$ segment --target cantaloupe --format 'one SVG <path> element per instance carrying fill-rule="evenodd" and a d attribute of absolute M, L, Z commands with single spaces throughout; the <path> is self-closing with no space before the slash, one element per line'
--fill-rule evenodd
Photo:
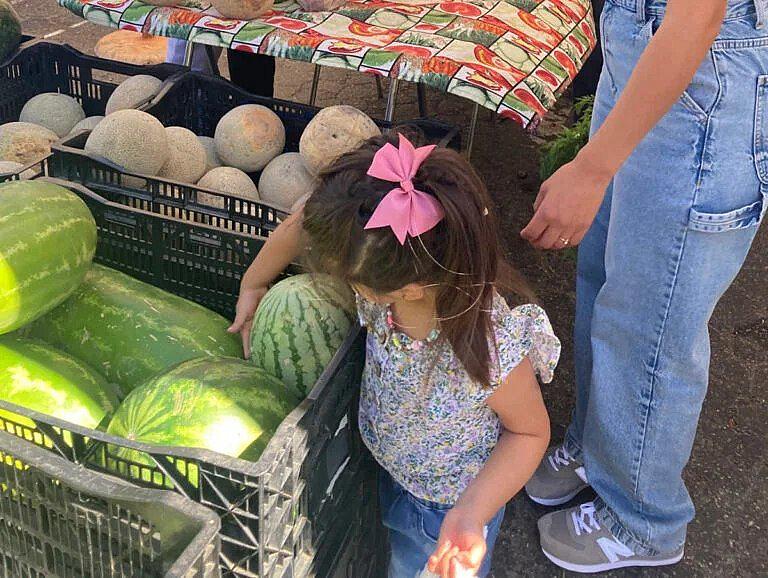
<path fill-rule="evenodd" d="M 17 162 L 26 165 L 40 160 L 50 154 L 51 144 L 59 139 L 56 134 L 48 129 L 34 124 L 23 122 L 12 122 L 0 126 L 0 160 Z"/>
<path fill-rule="evenodd" d="M 249 104 L 236 107 L 223 116 L 216 127 L 214 138 L 218 155 L 224 164 L 249 172 L 261 170 L 274 158 L 282 152 L 285 144 L 285 130 L 278 116 L 271 110 L 261 105 Z"/>
<path fill-rule="evenodd" d="M 206 173 L 215 168 L 222 166 L 221 160 L 216 152 L 215 141 L 212 137 L 202 136 L 198 136 L 198 139 L 204 147 L 206 154 Z"/>
<path fill-rule="evenodd" d="M 73 134 L 81 130 L 93 130 L 104 118 L 104 116 L 93 116 L 85 118 L 72 127 L 69 134 Z"/>
<path fill-rule="evenodd" d="M 22 30 L 20 18 L 10 3 L 4 0 L 0 0 L 0 59 L 2 59 L 18 46 L 22 38 Z"/>
<path fill-rule="evenodd" d="M 357 148 L 367 139 L 380 134 L 380 130 L 373 120 L 356 108 L 346 105 L 339 105 L 326 108 L 320 111 L 312 120 L 301 135 L 299 149 L 309 170 L 316 174 L 328 166 L 340 156 Z"/>
<path fill-rule="evenodd" d="M 200 187 L 206 188 L 229 194 L 233 194 L 249 198 L 255 200 L 259 200 L 259 192 L 256 186 L 248 175 L 239 169 L 232 167 L 217 167 L 208 172 L 202 177 L 198 183 Z M 224 208 L 224 200 L 220 197 L 204 193 L 200 193 L 197 198 L 200 203 L 209 205 L 220 208 Z"/>
<path fill-rule="evenodd" d="M 131 109 L 117 111 L 104 118 L 90 134 L 86 142 L 85 150 L 88 154 L 104 157 L 128 171 L 149 175 L 156 175 L 165 163 L 169 153 L 168 141 L 165 129 L 159 120 L 145 112 Z"/>
<path fill-rule="evenodd" d="M 309 193 L 314 186 L 315 178 L 308 170 L 301 154 L 292 152 L 282 154 L 271 161 L 265 168 L 260 176 L 258 188 L 262 200 L 286 209 L 290 208 L 300 199 Z"/>
<path fill-rule="evenodd" d="M 160 170 L 158 176 L 186 183 L 195 183 L 205 174 L 206 164 L 206 153 L 204 147 L 193 132 L 185 128 L 177 126 L 172 126 L 165 129 L 168 141 L 168 154 L 166 162 Z"/>
<path fill-rule="evenodd" d="M 45 127 L 55 133 L 60 137 L 66 136 L 76 124 L 85 118 L 85 114 L 79 102 L 69 95 L 51 92 L 36 95 L 26 102 L 21 111 L 19 119 L 22 122 L 27 122 Z"/>
<path fill-rule="evenodd" d="M 274 0 L 211 0 L 211 4 L 223 17 L 246 20 L 250 20 L 258 17 L 264 14 L 272 8 L 274 4 Z"/>
<path fill-rule="evenodd" d="M 26 166 L 17 162 L 11 161 L 0 161 L 0 175 L 5 174 L 17 173 Z M 35 175 L 35 170 L 30 169 L 19 174 L 21 179 L 29 179 Z"/>
<path fill-rule="evenodd" d="M 138 75 L 129 78 L 120 84 L 114 91 L 108 100 L 106 106 L 105 114 L 109 115 L 119 110 L 136 108 L 150 101 L 159 91 L 162 85 L 162 81 L 155 77 L 148 75 Z"/>

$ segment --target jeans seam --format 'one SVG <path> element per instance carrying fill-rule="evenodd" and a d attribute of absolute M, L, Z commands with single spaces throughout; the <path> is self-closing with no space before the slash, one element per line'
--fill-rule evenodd
<path fill-rule="evenodd" d="M 650 386 L 647 400 L 644 404 L 645 411 L 642 420 L 641 435 L 639 453 L 634 474 L 634 492 L 638 511 L 644 514 L 643 503 L 639 495 L 639 486 L 647 436 L 648 421 L 653 400 L 658 371 L 659 359 L 670 311 L 676 288 L 681 264 L 684 256 L 688 234 L 688 222 L 683 229 L 679 249 L 674 261 L 674 270 L 656 345 L 650 373 Z M 707 117 L 696 177 L 691 207 L 695 205 L 701 186 L 706 156 L 710 143 L 712 118 L 720 103 L 723 91 L 721 78 L 716 59 L 713 59 L 714 68 L 718 86 L 718 91 L 715 101 Z M 647 527 L 646 540 L 651 543 L 651 526 L 646 519 L 645 522 Z"/>

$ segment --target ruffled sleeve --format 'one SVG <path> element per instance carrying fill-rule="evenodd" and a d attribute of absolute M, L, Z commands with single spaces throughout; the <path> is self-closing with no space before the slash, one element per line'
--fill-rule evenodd
<path fill-rule="evenodd" d="M 527 356 L 542 383 L 551 383 L 560 356 L 561 345 L 553 330 L 545 311 L 538 305 L 526 304 L 507 311 L 497 317 L 496 330 L 496 343 L 498 354 L 496 366 L 492 372 L 493 386 L 499 386 L 509 373 L 514 370 Z"/>

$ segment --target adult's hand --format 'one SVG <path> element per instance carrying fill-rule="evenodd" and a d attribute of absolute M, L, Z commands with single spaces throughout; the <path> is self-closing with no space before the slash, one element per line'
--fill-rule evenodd
<path fill-rule="evenodd" d="M 534 204 L 535 215 L 521 233 L 522 237 L 538 249 L 561 249 L 579 244 L 591 225 L 600 207 L 610 180 L 610 174 L 593 165 L 580 155 L 572 161 L 563 166 L 541 185 L 540 191 Z"/>

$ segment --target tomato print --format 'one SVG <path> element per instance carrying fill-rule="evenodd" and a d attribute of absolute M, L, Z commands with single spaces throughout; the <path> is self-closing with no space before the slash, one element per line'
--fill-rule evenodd
<path fill-rule="evenodd" d="M 428 59 L 432 57 L 432 53 L 428 48 L 410 45 L 400 44 L 398 45 L 390 45 L 386 47 L 387 51 L 397 52 L 419 58 Z"/>
<path fill-rule="evenodd" d="M 545 114 L 546 110 L 543 106 L 533 94 L 527 90 L 523 88 L 516 88 L 513 92 L 514 96 L 539 114 Z"/>
<path fill-rule="evenodd" d="M 500 114 L 502 118 L 511 120 L 525 127 L 527 121 L 526 119 L 516 112 L 510 109 L 502 110 Z"/>
<path fill-rule="evenodd" d="M 447 13 L 454 14 L 470 18 L 476 18 L 482 15 L 483 11 L 478 7 L 467 2 L 443 2 L 438 5 L 439 10 Z"/>
<path fill-rule="evenodd" d="M 550 72 L 546 70 L 540 68 L 535 71 L 535 76 L 539 78 L 551 86 L 557 88 L 560 83 L 558 79 Z"/>
<path fill-rule="evenodd" d="M 270 24 L 289 31 L 299 32 L 303 30 L 309 26 L 309 24 L 303 21 L 293 19 L 279 16 L 276 16 L 264 21 Z"/>
<path fill-rule="evenodd" d="M 230 20 L 226 20 L 211 18 L 204 24 L 206 28 L 223 31 L 231 30 L 238 27 L 240 21 Z"/>
<path fill-rule="evenodd" d="M 559 50 L 555 50 L 553 54 L 558 63 L 564 67 L 568 72 L 569 76 L 573 79 L 576 75 L 578 71 L 572 59 L 563 52 Z"/>

